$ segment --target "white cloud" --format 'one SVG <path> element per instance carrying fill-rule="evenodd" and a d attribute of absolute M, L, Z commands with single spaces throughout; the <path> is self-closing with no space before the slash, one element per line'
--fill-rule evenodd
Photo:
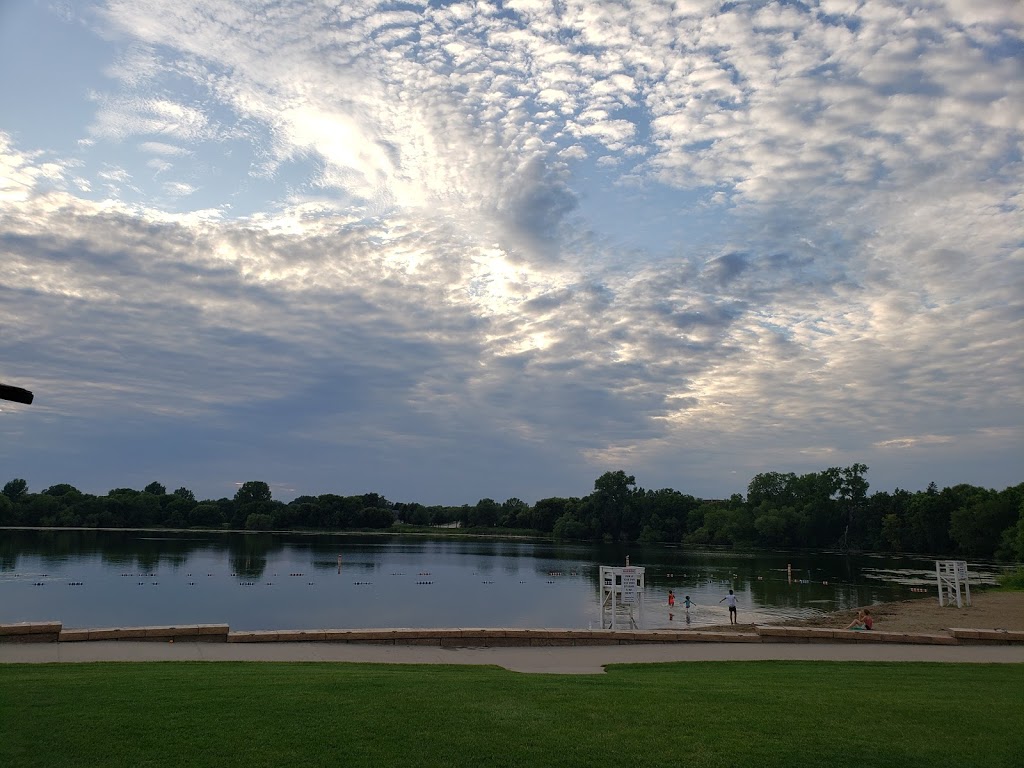
<path fill-rule="evenodd" d="M 44 349 L 37 367 L 85 401 L 100 395 L 116 369 L 118 396 L 225 421 L 226 408 L 287 400 L 296 375 L 317 388 L 324 410 L 296 417 L 295 434 L 351 445 L 368 438 L 450 446 L 467 434 L 502 434 L 535 446 L 547 443 L 588 471 L 610 461 L 651 466 L 667 478 L 686 458 L 700 475 L 762 470 L 781 451 L 809 462 L 888 457 L 953 446 L 980 431 L 1020 422 L 1021 150 L 1024 149 L 1024 75 L 1019 4 L 991 2 L 842 2 L 800 4 L 517 0 L 398 11 L 377 2 L 253 6 L 227 1 L 110 0 L 102 17 L 125 52 L 111 71 L 114 89 L 95 97 L 96 115 L 77 149 L 91 173 L 66 161 L 0 143 L 4 255 L 41 309 L 0 316 Z M 147 198 L 138 180 L 164 173 L 154 190 L 177 208 L 185 199 L 217 200 L 218 190 L 265 189 L 256 213 L 232 213 L 226 192 L 211 207 L 178 214 Z M 119 359 L 119 350 L 149 345 L 145 358 L 160 377 Z M 86 327 L 72 362 L 59 362 L 60 337 Z M 129 144 L 143 153 L 142 169 L 110 148 Z M 101 204 L 78 199 L 67 187 L 108 193 Z M 201 392 L 184 386 L 196 371 L 214 371 Z M 53 320 L 60 302 L 73 302 L 73 318 Z M 74 384 L 71 369 L 90 370 L 88 386 Z M 117 330 L 117 317 L 133 318 L 131 332 Z M 256 159 L 226 162 L 236 149 Z"/>

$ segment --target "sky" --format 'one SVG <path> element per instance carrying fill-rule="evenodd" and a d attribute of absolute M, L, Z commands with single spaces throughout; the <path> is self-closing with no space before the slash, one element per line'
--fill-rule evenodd
<path fill-rule="evenodd" d="M 25 477 L 32 492 L 63 482 L 95 494 L 156 481 L 207 498 L 230 497 L 245 480 L 265 480 L 281 501 L 305 494 L 378 492 L 393 501 L 450 504 L 587 495 L 599 475 L 622 468 L 646 489 L 671 488 L 706 499 L 744 493 L 753 475 L 866 464 L 872 492 L 966 483 L 1000 489 L 1024 481 L 1024 6 L 1015 0 L 838 0 L 722 2 L 706 0 L 531 0 L 374 2 L 370 0 L 0 0 L 0 327 L 0 381 L 34 391 L 34 404 L 0 403 L 0 482 Z"/>

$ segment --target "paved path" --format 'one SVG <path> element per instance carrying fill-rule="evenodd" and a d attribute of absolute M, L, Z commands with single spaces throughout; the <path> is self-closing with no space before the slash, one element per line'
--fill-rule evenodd
<path fill-rule="evenodd" d="M 456 648 L 320 643 L 234 643 L 95 641 L 79 643 L 0 643 L 0 663 L 38 663 L 116 661 L 149 662 L 159 661 L 354 662 L 401 664 L 448 664 L 497 665 L 516 672 L 563 674 L 600 674 L 607 664 L 700 661 L 803 660 L 987 663 L 1024 663 L 1024 646 L 956 646 L 752 643 L 748 644 L 722 643 L 652 644 L 576 647 L 531 647 Z"/>

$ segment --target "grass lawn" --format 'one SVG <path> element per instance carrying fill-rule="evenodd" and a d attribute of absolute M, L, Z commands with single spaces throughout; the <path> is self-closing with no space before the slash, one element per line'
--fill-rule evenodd
<path fill-rule="evenodd" d="M 0 665 L 0 766 L 18 768 L 33 766 L 247 766 L 376 766 L 787 766 L 1016 766 L 1024 764 L 1024 665 L 922 664 L 801 662 L 676 663 L 612 666 L 605 676 L 522 675 L 494 667 L 197 662 L 193 663 Z"/>

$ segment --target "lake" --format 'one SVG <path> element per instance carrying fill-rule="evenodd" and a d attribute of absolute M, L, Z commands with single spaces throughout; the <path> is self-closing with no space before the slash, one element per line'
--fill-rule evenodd
<path fill-rule="evenodd" d="M 722 596 L 735 589 L 741 623 L 812 617 L 833 610 L 920 596 L 920 588 L 935 596 L 935 560 L 914 557 L 813 552 L 698 550 L 667 546 L 565 544 L 552 542 L 401 535 L 369 535 L 5 529 L 0 532 L 0 623 L 61 620 L 66 628 L 226 623 L 234 630 L 346 628 L 498 627 L 599 628 L 598 566 L 631 564 L 646 567 L 644 628 L 695 627 L 729 622 Z M 999 569 L 993 563 L 969 564 L 971 585 L 992 584 Z M 667 590 L 674 589 L 678 603 L 688 594 L 695 605 L 689 616 L 667 608 Z"/>

